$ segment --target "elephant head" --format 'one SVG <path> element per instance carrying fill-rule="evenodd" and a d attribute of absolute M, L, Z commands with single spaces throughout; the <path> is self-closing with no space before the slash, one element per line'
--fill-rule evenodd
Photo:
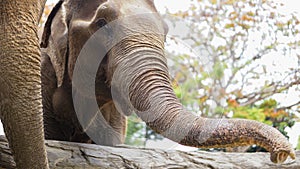
<path fill-rule="evenodd" d="M 88 138 L 84 133 L 89 130 L 85 127 L 80 126 L 75 111 L 76 105 L 95 97 L 105 120 L 116 131 L 112 135 L 124 135 L 124 119 L 123 114 L 129 114 L 133 111 L 155 131 L 170 139 L 183 145 L 206 148 L 211 147 L 224 147 L 257 144 L 271 152 L 271 160 L 276 163 L 285 161 L 288 156 L 295 158 L 294 152 L 284 136 L 277 130 L 264 124 L 254 121 L 238 119 L 215 119 L 203 118 L 184 110 L 182 105 L 176 97 L 171 86 L 164 50 L 164 42 L 167 28 L 154 7 L 153 0 L 130 0 L 126 1 L 116 0 L 88 0 L 84 1 L 76 0 L 65 0 L 57 5 L 50 15 L 46 24 L 41 45 L 44 49 L 42 68 L 42 76 L 44 112 L 46 128 L 46 137 L 65 140 L 78 140 L 78 135 Z M 115 136 L 120 139 L 109 139 L 101 143 L 111 145 L 123 142 L 121 137 Z M 89 119 L 97 116 L 85 110 L 87 114 L 79 114 Z M 87 54 L 105 56 L 98 61 Z M 84 98 L 78 102 L 72 98 L 78 95 Z M 95 94 L 84 88 L 95 88 Z M 88 126 L 97 126 L 94 119 Z M 93 65 L 96 61 L 98 66 L 95 72 Z M 100 137 L 104 139 L 111 136 L 107 135 Z M 79 70 L 86 71 L 81 75 Z M 87 43 L 93 48 L 86 47 Z"/>

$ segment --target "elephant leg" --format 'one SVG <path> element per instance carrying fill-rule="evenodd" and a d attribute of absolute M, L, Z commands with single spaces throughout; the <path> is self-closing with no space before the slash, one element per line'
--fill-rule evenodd
<path fill-rule="evenodd" d="M 61 129 L 60 124 L 57 119 L 56 115 L 54 111 L 53 102 L 53 97 L 57 96 L 59 92 L 59 89 L 57 89 L 57 81 L 55 72 L 52 64 L 50 59 L 46 53 L 42 53 L 41 71 L 42 77 L 41 76 L 42 84 L 42 92 L 43 114 L 44 118 L 45 134 L 45 138 L 47 139 L 60 140 L 67 140 L 67 138 Z"/>
<path fill-rule="evenodd" d="M 56 90 L 53 96 L 53 108 L 54 116 L 53 121 L 58 124 L 52 128 L 56 131 L 60 132 L 60 137 L 54 135 L 55 139 L 67 141 L 86 143 L 92 143 L 92 141 L 86 134 L 83 130 L 78 120 L 77 115 L 74 109 L 72 95 L 72 87 L 70 86 L 63 86 L 56 89 Z"/>
<path fill-rule="evenodd" d="M 127 123 L 125 115 L 122 114 L 118 112 L 113 102 L 114 101 L 109 101 L 101 106 L 97 112 L 92 112 L 88 111 L 83 114 L 78 116 L 80 120 L 78 121 L 82 121 L 83 129 L 84 132 L 88 133 L 91 138 L 97 144 L 111 146 L 124 143 L 126 131 Z M 80 140 L 82 136 L 82 133 L 78 133 L 77 135 L 74 135 L 73 140 Z M 80 103 L 83 104 L 85 103 Z"/>
<path fill-rule="evenodd" d="M 112 145 L 120 144 L 124 143 L 126 134 L 127 123 L 127 119 L 125 115 L 121 113 L 117 110 L 113 101 L 110 101 L 102 106 L 100 109 L 100 110 L 102 114 L 105 119 L 115 132 L 119 135 L 118 137 L 119 139 Z M 107 138 L 109 139 L 105 139 L 104 144 L 110 143 L 112 140 L 112 138 Z"/>

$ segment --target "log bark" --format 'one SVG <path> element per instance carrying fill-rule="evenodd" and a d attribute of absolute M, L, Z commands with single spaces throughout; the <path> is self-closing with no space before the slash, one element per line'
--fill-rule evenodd
<path fill-rule="evenodd" d="M 300 169 L 300 150 L 296 153 L 298 158 L 294 161 L 290 159 L 283 164 L 279 165 L 273 164 L 269 159 L 269 153 L 234 153 L 212 152 L 199 151 L 195 152 L 185 152 L 174 150 L 148 149 L 124 146 L 110 147 L 89 144 L 85 144 L 57 141 L 51 141 L 46 141 L 47 150 L 51 168 L 60 169 L 65 168 L 70 169 L 77 168 L 94 169 L 92 168 L 111 169 L 136 169 L 134 168 L 148 169 L 152 168 L 159 169 L 174 169 L 187 168 L 191 169 L 195 168 L 208 169 L 228 169 L 226 168 L 243 169 L 247 168 L 256 169 L 278 168 L 283 169 Z M 14 164 L 12 156 L 6 140 L 3 136 L 0 139 L 0 168 L 13 168 Z"/>

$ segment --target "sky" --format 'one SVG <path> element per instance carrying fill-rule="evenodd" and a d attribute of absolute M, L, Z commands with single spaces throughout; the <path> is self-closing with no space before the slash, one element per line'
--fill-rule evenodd
<path fill-rule="evenodd" d="M 155 0 L 155 3 L 156 7 L 160 13 L 165 13 L 166 8 L 167 9 L 172 13 L 176 12 L 180 10 L 184 11 L 188 9 L 191 2 L 191 0 Z M 300 18 L 300 1 L 298 0 L 273 0 L 276 2 L 282 3 L 285 5 L 277 9 L 281 12 L 287 13 L 294 12 L 299 12 L 297 16 Z M 300 132 L 300 123 L 298 123 L 291 129 L 287 130 L 290 136 L 290 142 L 295 146 L 297 143 L 298 136 Z M 55 3 L 59 0 L 48 0 L 47 4 Z M 3 135 L 4 133 L 0 122 L 0 135 Z M 299 101 L 299 95 L 295 96 Z M 289 102 L 293 100 L 285 100 Z"/>

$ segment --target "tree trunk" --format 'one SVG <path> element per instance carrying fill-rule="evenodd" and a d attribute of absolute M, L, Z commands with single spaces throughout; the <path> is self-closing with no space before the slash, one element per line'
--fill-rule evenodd
<path fill-rule="evenodd" d="M 300 160 L 297 158 L 295 162 L 289 160 L 285 163 L 281 165 L 277 165 L 271 162 L 269 158 L 270 154 L 268 153 L 233 153 L 211 152 L 198 151 L 196 152 L 185 152 L 173 150 L 149 149 L 119 146 L 117 147 L 110 147 L 88 144 L 83 144 L 59 141 L 46 141 L 48 156 L 50 163 L 50 167 L 58 169 L 63 168 L 102 168 L 100 169 L 109 168 L 114 168 L 118 169 L 127 168 L 138 168 L 145 169 L 149 168 L 162 169 L 186 168 L 193 169 L 191 168 L 212 169 L 225 169 L 229 168 L 242 169 L 248 168 L 255 169 L 273 168 L 290 169 L 300 169 Z M 0 139 L 0 168 L 13 168 L 14 164 L 6 139 L 2 136 Z M 296 152 L 298 157 L 300 156 L 300 151 Z"/>

